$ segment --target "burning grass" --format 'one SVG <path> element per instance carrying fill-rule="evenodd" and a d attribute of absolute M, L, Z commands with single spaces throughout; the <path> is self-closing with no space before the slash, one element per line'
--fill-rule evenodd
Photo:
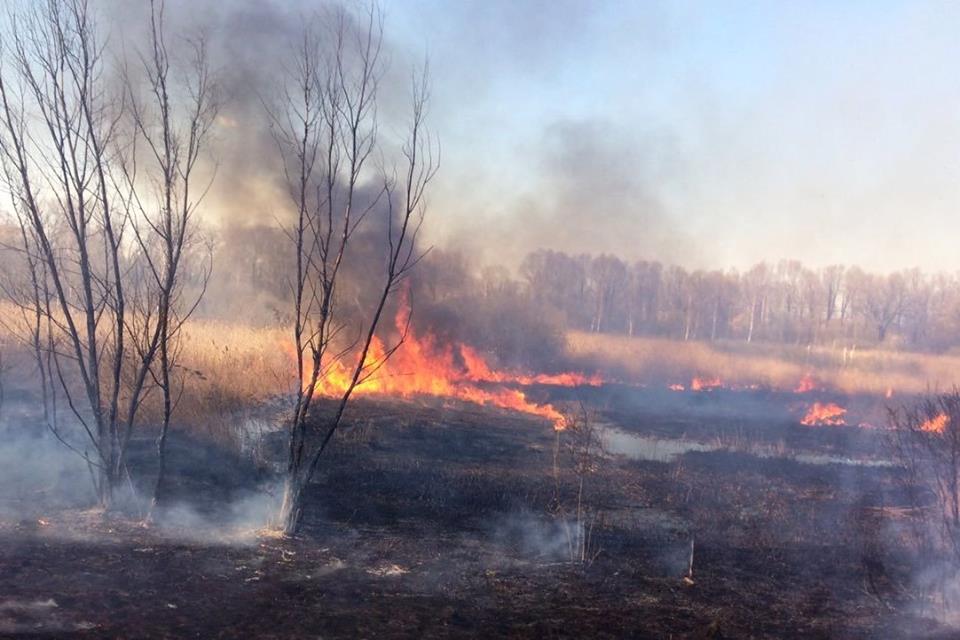
<path fill-rule="evenodd" d="M 552 405 L 532 403 L 518 387 L 539 384 L 570 387 L 587 385 L 596 386 L 603 383 L 599 376 L 588 376 L 575 372 L 549 374 L 513 371 L 497 368 L 473 346 L 463 343 L 444 343 L 429 332 L 421 334 L 409 326 L 410 311 L 405 298 L 395 314 L 395 329 L 404 339 L 393 352 L 376 336 L 365 361 L 359 384 L 354 391 L 357 395 L 397 396 L 407 398 L 414 396 L 435 396 L 458 399 L 477 404 L 494 406 L 546 418 L 559 430 L 565 427 L 564 415 Z M 316 385 L 317 391 L 325 395 L 337 397 L 350 387 L 356 364 L 346 359 L 332 362 Z"/>
<path fill-rule="evenodd" d="M 846 424 L 844 417 L 848 410 L 832 402 L 814 402 L 801 421 L 801 424 L 807 426 L 819 426 L 823 425 L 836 426 L 842 426 Z"/>
<path fill-rule="evenodd" d="M 960 381 L 960 357 L 950 354 L 939 355 L 885 350 L 848 350 L 825 347 L 796 347 L 723 341 L 713 342 L 685 342 L 667 339 L 639 338 L 572 332 L 568 335 L 568 352 L 573 366 L 589 370 L 600 370 L 625 381 L 656 384 L 698 379 L 701 383 L 721 377 L 725 386 L 744 388 L 756 385 L 802 393 L 825 389 L 851 394 L 869 394 L 888 397 L 924 393 L 933 388 L 947 389 Z"/>

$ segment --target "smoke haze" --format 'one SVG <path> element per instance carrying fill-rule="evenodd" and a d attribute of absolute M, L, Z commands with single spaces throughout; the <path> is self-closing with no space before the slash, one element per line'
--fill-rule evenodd
<path fill-rule="evenodd" d="M 884 11 L 865 11 L 867 4 L 722 3 L 606 3 L 555 8 L 551 3 L 523 3 L 523 10 L 503 2 L 447 4 L 421 0 L 397 5 L 414 43 L 425 38 L 434 61 L 437 121 L 448 152 L 435 200 L 444 217 L 431 228 L 439 239 L 474 237 L 479 228 L 493 228 L 493 236 L 514 239 L 503 250 L 515 258 L 515 245 L 530 238 L 549 249 L 582 246 L 589 251 L 623 251 L 622 257 L 673 260 L 690 267 L 746 267 L 758 261 L 795 258 L 813 266 L 844 263 L 881 271 L 907 267 L 952 271 L 960 266 L 948 240 L 960 231 L 953 212 L 959 201 L 956 150 L 960 144 L 960 85 L 946 61 L 958 58 L 956 4 L 884 2 Z M 579 151 L 585 154 L 572 176 L 564 159 Z M 603 220 L 584 236 L 583 225 L 570 217 Z M 625 177 L 631 188 L 611 192 Z M 606 161 L 590 164 L 599 152 Z"/>

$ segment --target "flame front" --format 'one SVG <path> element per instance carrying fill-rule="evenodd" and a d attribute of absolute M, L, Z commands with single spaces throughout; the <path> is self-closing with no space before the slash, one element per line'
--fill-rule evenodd
<path fill-rule="evenodd" d="M 478 404 L 500 407 L 546 418 L 559 430 L 564 428 L 564 416 L 551 404 L 537 404 L 527 399 L 523 391 L 513 388 L 492 388 L 488 385 L 508 384 L 523 386 L 534 384 L 564 386 L 599 385 L 603 383 L 599 376 L 587 376 L 578 373 L 540 374 L 519 373 L 494 369 L 477 350 L 466 344 L 442 344 L 431 334 L 419 335 L 407 326 L 409 311 L 404 299 L 394 320 L 401 334 L 406 330 L 403 344 L 387 358 L 387 350 L 379 338 L 374 338 L 364 363 L 364 371 L 354 392 L 363 395 L 389 395 L 407 398 L 419 395 L 453 398 Z M 327 368 L 316 385 L 316 392 L 329 396 L 340 395 L 349 387 L 355 366 L 354 362 L 337 361 Z"/>
<path fill-rule="evenodd" d="M 831 425 L 834 426 L 841 426 L 846 424 L 843 416 L 847 413 L 846 409 L 834 403 L 826 403 L 814 402 L 800 423 L 807 426 Z"/>
<path fill-rule="evenodd" d="M 691 382 L 690 389 L 692 391 L 703 391 L 721 388 L 723 387 L 722 381 L 719 377 L 709 378 L 694 377 Z"/>
<path fill-rule="evenodd" d="M 925 421 L 919 426 L 920 431 L 937 434 L 943 434 L 950 421 L 949 415 L 941 412 L 940 414 Z"/>

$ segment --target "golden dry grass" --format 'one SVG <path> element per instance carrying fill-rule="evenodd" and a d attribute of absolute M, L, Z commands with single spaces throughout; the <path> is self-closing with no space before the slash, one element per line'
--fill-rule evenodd
<path fill-rule="evenodd" d="M 288 331 L 278 327 L 254 327 L 242 324 L 205 320 L 194 320 L 185 325 L 181 341 L 180 365 L 191 372 L 198 372 L 200 381 L 205 386 L 228 389 L 238 396 L 254 399 L 287 391 L 294 381 L 295 369 L 291 337 Z"/>
<path fill-rule="evenodd" d="M 889 388 L 899 394 L 923 393 L 930 390 L 944 390 L 960 382 L 960 357 L 884 350 L 846 350 L 827 347 L 798 347 L 730 342 L 704 343 L 652 338 L 635 338 L 574 332 L 568 335 L 568 350 L 573 361 L 585 368 L 606 371 L 632 382 L 689 384 L 692 377 L 717 377 L 729 385 L 765 385 L 782 389 L 795 389 L 804 375 L 811 374 L 824 386 L 850 393 L 885 393 Z"/>
<path fill-rule="evenodd" d="M 176 424 L 221 440 L 231 440 L 238 413 L 295 390 L 295 366 L 291 347 L 292 339 L 283 328 L 255 327 L 240 323 L 202 319 L 193 319 L 184 326 L 177 355 L 178 379 L 183 382 L 174 418 Z M 19 387 L 28 390 L 37 384 L 34 361 L 24 341 L 29 333 L 22 314 L 14 305 L 0 302 L 0 350 L 5 377 L 9 387 Z M 144 401 L 138 422 L 145 425 L 156 424 L 161 414 L 159 394 L 154 391 Z"/>
<path fill-rule="evenodd" d="M 243 324 L 206 320 L 191 320 L 184 328 L 181 339 L 179 361 L 185 383 L 176 414 L 177 422 L 220 440 L 229 440 L 235 431 L 233 423 L 240 411 L 258 406 L 281 395 L 293 393 L 296 388 L 295 374 L 296 368 L 288 332 L 275 327 L 254 327 Z"/>
<path fill-rule="evenodd" d="M 822 386 L 852 393 L 884 393 L 889 389 L 900 395 L 947 389 L 960 381 L 960 357 L 874 349 L 849 351 L 827 347 L 803 347 L 735 342 L 683 342 L 665 339 L 639 338 L 572 332 L 566 338 L 570 362 L 580 370 L 602 372 L 609 377 L 626 382 L 689 384 L 692 377 L 718 377 L 729 385 L 763 385 L 783 389 L 794 389 L 805 375 L 812 374 Z M 218 438 L 228 437 L 239 412 L 279 397 L 291 395 L 295 389 L 295 368 L 289 331 L 281 327 L 257 327 L 223 320 L 193 319 L 184 327 L 178 360 L 184 390 L 176 412 L 176 423 Z M 17 334 L 22 335 L 22 316 L 14 306 L 0 302 L 0 342 L 7 381 L 28 387 L 31 383 L 32 361 Z M 158 415 L 158 399 L 155 393 L 146 402 L 141 422 L 148 425 Z"/>
<path fill-rule="evenodd" d="M 280 327 L 255 327 L 243 323 L 205 319 L 192 319 L 183 326 L 176 364 L 181 367 L 187 378 L 186 386 L 194 391 L 201 390 L 222 392 L 241 398 L 257 399 L 284 392 L 292 382 L 294 373 L 292 339 L 288 330 Z M 29 319 L 17 306 L 0 300 L 0 346 L 12 357 L 21 358 L 25 349 L 24 338 L 29 335 Z"/>

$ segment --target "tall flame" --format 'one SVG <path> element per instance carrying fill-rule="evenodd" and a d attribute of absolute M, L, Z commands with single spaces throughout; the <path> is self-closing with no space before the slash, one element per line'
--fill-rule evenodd
<path fill-rule="evenodd" d="M 547 418 L 559 430 L 564 428 L 564 416 L 550 404 L 537 404 L 527 399 L 524 392 L 515 388 L 491 387 L 506 384 L 524 386 L 534 384 L 563 386 L 600 385 L 603 381 L 597 376 L 586 376 L 578 373 L 542 374 L 519 373 L 495 369 L 474 347 L 464 344 L 442 344 L 430 333 L 419 335 L 408 326 L 409 309 L 405 295 L 395 317 L 396 326 L 401 335 L 405 334 L 402 345 L 388 357 L 387 349 L 379 338 L 374 337 L 364 363 L 364 372 L 354 393 L 365 395 L 389 395 L 407 398 L 419 395 L 453 398 L 479 404 L 499 407 Z M 315 390 L 322 395 L 334 396 L 341 394 L 349 387 L 356 362 L 342 361 L 331 363 L 318 382 Z"/>

